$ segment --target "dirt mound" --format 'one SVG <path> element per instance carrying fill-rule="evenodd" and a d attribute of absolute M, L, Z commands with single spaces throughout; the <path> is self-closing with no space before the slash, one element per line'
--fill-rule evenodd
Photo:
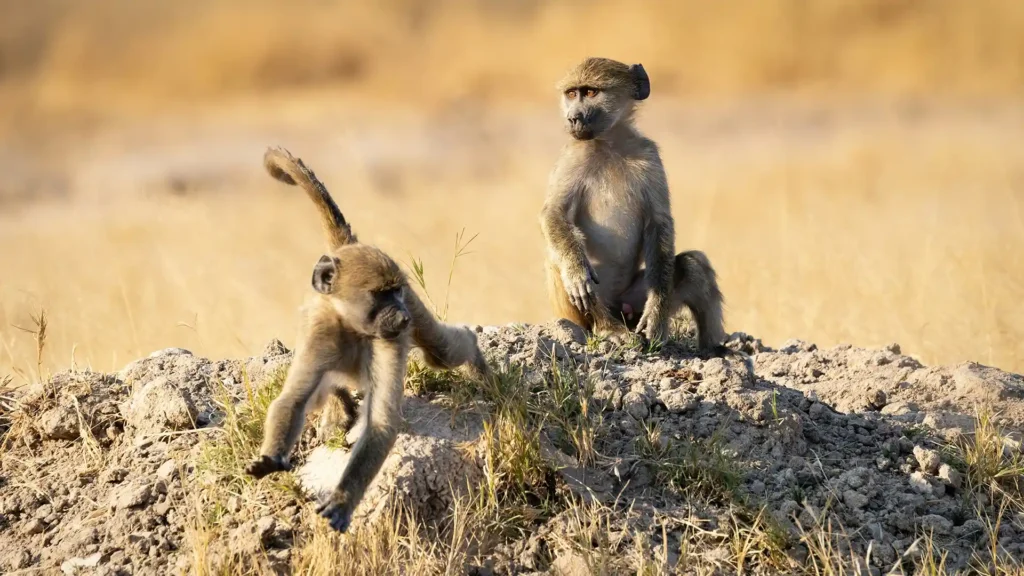
<path fill-rule="evenodd" d="M 354 520 L 354 533 L 373 530 L 402 509 L 438 538 L 474 542 L 472 550 L 446 559 L 476 573 L 631 573 L 645 562 L 664 572 L 810 571 L 827 562 L 876 573 L 942 562 L 947 570 L 1024 558 L 1024 508 L 1019 507 L 1024 421 L 1024 377 L 971 363 L 950 367 L 924 367 L 893 344 L 877 351 L 844 346 L 823 350 L 796 340 L 775 351 L 744 334 L 734 334 L 729 345 L 742 354 L 721 358 L 699 357 L 681 339 L 657 350 L 589 338 L 566 321 L 542 326 L 517 325 L 478 328 L 481 345 L 502 378 L 491 387 L 413 365 L 409 372 L 404 431 Z M 206 573 L 230 565 L 277 573 L 315 564 L 328 547 L 315 548 L 325 532 L 307 501 L 334 485 L 347 457 L 344 440 L 316 438 L 312 425 L 299 446 L 297 472 L 253 483 L 239 469 L 258 449 L 262 412 L 278 388 L 291 354 L 276 340 L 257 358 L 213 362 L 178 349 L 160 351 L 115 373 L 63 372 L 16 399 L 0 462 L 0 570 L 74 574 Z M 481 494 L 490 519 L 471 534 L 454 535 L 469 498 Z"/>

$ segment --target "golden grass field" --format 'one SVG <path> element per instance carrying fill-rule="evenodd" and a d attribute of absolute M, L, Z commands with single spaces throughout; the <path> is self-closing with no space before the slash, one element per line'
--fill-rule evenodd
<path fill-rule="evenodd" d="M 874 346 L 894 342 L 931 364 L 971 360 L 1024 372 L 1024 4 L 1010 0 L 795 2 L 599 2 L 587 13 L 571 2 L 477 2 L 297 3 L 287 10 L 272 2 L 163 3 L 37 1 L 32 7 L 6 0 L 0 34 L 0 370 L 28 379 L 75 364 L 109 371 L 157 348 L 179 346 L 213 357 L 253 354 L 274 336 L 291 346 L 297 307 L 308 290 L 309 272 L 323 245 L 315 213 L 302 193 L 269 180 L 259 163 L 265 146 L 283 144 L 310 164 L 332 190 L 363 240 L 376 243 L 402 261 L 423 258 L 430 294 L 442 308 L 457 233 L 476 238 L 454 268 L 448 320 L 471 323 L 537 322 L 549 318 L 541 262 L 543 247 L 537 218 L 548 173 L 564 139 L 552 86 L 564 69 L 589 54 L 645 63 L 654 89 L 639 118 L 639 128 L 660 143 L 672 190 L 678 249 L 704 249 L 717 267 L 727 302 L 727 330 L 752 333 L 775 346 L 790 338 Z M 32 319 L 45 309 L 46 339 L 40 362 Z"/>

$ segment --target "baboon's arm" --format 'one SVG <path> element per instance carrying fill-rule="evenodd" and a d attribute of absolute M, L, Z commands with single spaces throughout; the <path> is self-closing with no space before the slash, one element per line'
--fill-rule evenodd
<path fill-rule="evenodd" d="M 560 265 L 582 265 L 586 261 L 584 233 L 574 223 L 583 191 L 580 185 L 570 185 L 552 190 L 543 205 L 541 215 L 541 228 L 549 248 Z"/>
<path fill-rule="evenodd" d="M 562 282 L 572 305 L 582 312 L 591 310 L 591 303 L 597 301 L 594 286 L 599 280 L 586 254 L 584 233 L 575 223 L 584 189 L 581 183 L 574 182 L 569 184 L 556 185 L 549 194 L 541 211 L 541 227 L 548 246 L 549 257 L 558 267 L 562 277 Z"/>
<path fill-rule="evenodd" d="M 291 364 L 281 392 L 270 405 L 265 419 L 262 445 L 260 451 L 260 458 L 249 465 L 246 472 L 258 478 L 273 472 L 290 470 L 289 455 L 300 437 L 305 421 L 309 404 L 329 366 L 322 354 L 318 357 L 316 350 L 310 351 L 299 348 Z"/>
<path fill-rule="evenodd" d="M 642 249 L 644 261 L 644 273 L 648 291 L 643 313 L 636 330 L 651 340 L 665 340 L 671 304 L 670 299 L 673 286 L 675 252 L 674 245 L 674 226 L 668 204 L 668 193 L 662 179 L 659 183 L 655 178 L 654 188 L 650 196 L 645 211 Z"/>

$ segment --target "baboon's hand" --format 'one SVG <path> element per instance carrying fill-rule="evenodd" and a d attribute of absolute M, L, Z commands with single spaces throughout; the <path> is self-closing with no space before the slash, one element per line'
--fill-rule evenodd
<path fill-rule="evenodd" d="M 636 333 L 643 335 L 650 343 L 663 343 L 667 337 L 668 329 L 668 318 L 664 315 L 660 306 L 655 304 L 648 300 L 636 329 Z"/>
<path fill-rule="evenodd" d="M 348 503 L 348 499 L 346 494 L 338 489 L 327 499 L 327 501 L 317 506 L 316 510 L 318 514 L 325 518 L 328 522 L 332 529 L 342 533 L 346 532 L 351 523 L 352 511 Z"/>
<path fill-rule="evenodd" d="M 599 283 L 596 273 L 588 260 L 584 259 L 581 266 L 563 268 L 561 274 L 563 284 L 572 305 L 582 312 L 588 312 L 592 303 L 597 298 L 593 286 Z"/>
<path fill-rule="evenodd" d="M 263 455 L 249 463 L 245 469 L 245 473 L 258 479 L 262 478 L 272 473 L 279 472 L 286 472 L 292 469 L 290 463 L 282 459 L 276 457 Z"/>

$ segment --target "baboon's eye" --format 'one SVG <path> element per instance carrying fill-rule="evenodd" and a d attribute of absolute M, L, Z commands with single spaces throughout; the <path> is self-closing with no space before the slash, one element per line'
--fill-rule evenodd
<path fill-rule="evenodd" d="M 577 90 L 573 89 L 569 89 L 571 90 L 566 91 L 566 96 L 570 99 L 575 99 L 577 96 Z"/>
<path fill-rule="evenodd" d="M 591 98 L 595 97 L 598 93 L 598 89 L 588 88 L 585 93 L 586 98 Z"/>

